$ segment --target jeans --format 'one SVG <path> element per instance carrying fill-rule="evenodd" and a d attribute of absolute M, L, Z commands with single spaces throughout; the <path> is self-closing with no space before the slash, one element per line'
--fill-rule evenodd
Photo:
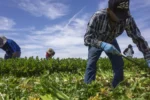
<path fill-rule="evenodd" d="M 12 53 L 11 55 L 5 54 L 4 57 L 4 59 L 8 59 L 12 58 Z M 16 52 L 16 54 L 14 58 L 19 58 L 21 56 L 21 52 Z"/>
<path fill-rule="evenodd" d="M 5 54 L 4 57 L 4 59 L 8 59 L 12 58 L 12 55 L 9 55 Z"/>
<path fill-rule="evenodd" d="M 89 83 L 91 83 L 91 81 L 95 80 L 96 74 L 96 65 L 97 61 L 99 58 L 103 50 L 101 49 L 90 46 L 89 45 L 88 52 L 88 59 L 86 68 L 84 82 L 88 84 Z M 113 77 L 112 85 L 114 88 L 122 81 L 124 77 L 123 74 L 123 69 L 124 63 L 122 57 L 117 55 L 114 55 L 110 53 L 106 53 L 106 54 L 109 58 L 111 62 L 113 71 L 114 79 Z M 120 49 L 120 48 L 116 40 L 114 40 L 111 44 L 115 46 L 117 50 L 121 52 Z"/>

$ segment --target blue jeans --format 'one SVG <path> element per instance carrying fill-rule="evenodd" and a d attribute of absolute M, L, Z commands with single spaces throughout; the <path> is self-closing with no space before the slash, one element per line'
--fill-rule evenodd
<path fill-rule="evenodd" d="M 96 74 L 96 65 L 97 61 L 99 58 L 103 50 L 101 49 L 100 49 L 93 47 L 90 46 L 88 49 L 88 59 L 85 75 L 84 82 L 88 84 L 89 83 L 94 80 L 95 80 Z M 112 86 L 115 88 L 123 79 L 124 78 L 123 73 L 123 69 L 124 63 L 122 57 L 117 55 L 114 55 L 110 53 L 106 53 L 106 54 L 109 58 L 111 62 L 114 75 L 113 81 L 112 82 Z M 117 48 L 115 49 L 119 50 L 121 53 L 120 48 L 116 40 L 115 39 L 112 43 L 112 45 L 113 45 Z"/>
<path fill-rule="evenodd" d="M 5 54 L 4 57 L 4 59 L 8 59 L 12 58 L 12 54 L 8 55 L 10 54 Z M 19 58 L 21 56 L 21 52 L 17 52 L 15 56 L 15 58 Z"/>
<path fill-rule="evenodd" d="M 8 59 L 12 58 L 12 55 L 9 55 L 5 54 L 4 57 L 4 59 Z"/>

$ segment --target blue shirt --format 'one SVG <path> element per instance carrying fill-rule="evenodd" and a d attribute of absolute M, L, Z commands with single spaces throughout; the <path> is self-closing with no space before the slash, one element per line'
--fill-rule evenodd
<path fill-rule="evenodd" d="M 15 52 L 21 52 L 21 50 L 17 43 L 14 41 L 10 39 L 7 39 L 7 40 L 3 47 L 1 47 L 5 52 L 6 50 L 6 54 L 11 55 Z"/>

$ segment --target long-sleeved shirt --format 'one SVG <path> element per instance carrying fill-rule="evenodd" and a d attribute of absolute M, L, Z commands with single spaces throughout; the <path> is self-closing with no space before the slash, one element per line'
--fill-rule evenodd
<path fill-rule="evenodd" d="M 46 59 L 51 58 L 52 58 L 52 55 L 46 52 Z"/>
<path fill-rule="evenodd" d="M 132 38 L 133 42 L 137 45 L 138 49 L 144 54 L 145 54 L 145 50 L 149 48 L 148 45 L 148 44 L 145 40 L 141 35 L 140 31 L 137 26 L 132 16 L 131 16 L 125 20 L 119 22 L 115 24 L 116 25 L 112 28 L 110 25 L 110 19 L 108 15 L 107 9 L 103 9 L 96 12 L 91 18 L 87 26 L 87 28 L 86 32 L 84 36 L 84 44 L 87 46 L 93 46 L 99 48 L 100 48 L 100 42 L 103 41 L 109 43 L 110 43 L 117 37 L 122 34 L 125 29 L 127 34 L 127 35 Z"/>
<path fill-rule="evenodd" d="M 123 52 L 123 54 L 124 54 L 128 57 L 132 57 L 134 53 L 133 48 L 131 47 L 126 48 Z"/>
<path fill-rule="evenodd" d="M 10 39 L 7 39 L 7 42 L 3 45 L 5 46 L 1 47 L 6 53 L 6 54 L 11 56 L 14 52 L 21 52 L 21 50 L 17 43 Z"/>

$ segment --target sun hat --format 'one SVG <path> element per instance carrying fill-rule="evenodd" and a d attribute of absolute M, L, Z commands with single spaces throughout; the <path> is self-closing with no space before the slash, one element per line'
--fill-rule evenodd
<path fill-rule="evenodd" d="M 48 54 L 50 54 L 54 55 L 55 53 L 53 49 L 51 48 L 50 47 L 47 51 Z"/>
<path fill-rule="evenodd" d="M 129 10 L 129 6 L 130 0 L 109 0 L 108 2 L 108 6 L 116 15 L 119 19 L 125 19 L 129 17 L 130 15 Z"/>
<path fill-rule="evenodd" d="M 2 46 L 7 42 L 7 38 L 4 36 L 0 36 L 0 47 L 4 47 Z"/>

